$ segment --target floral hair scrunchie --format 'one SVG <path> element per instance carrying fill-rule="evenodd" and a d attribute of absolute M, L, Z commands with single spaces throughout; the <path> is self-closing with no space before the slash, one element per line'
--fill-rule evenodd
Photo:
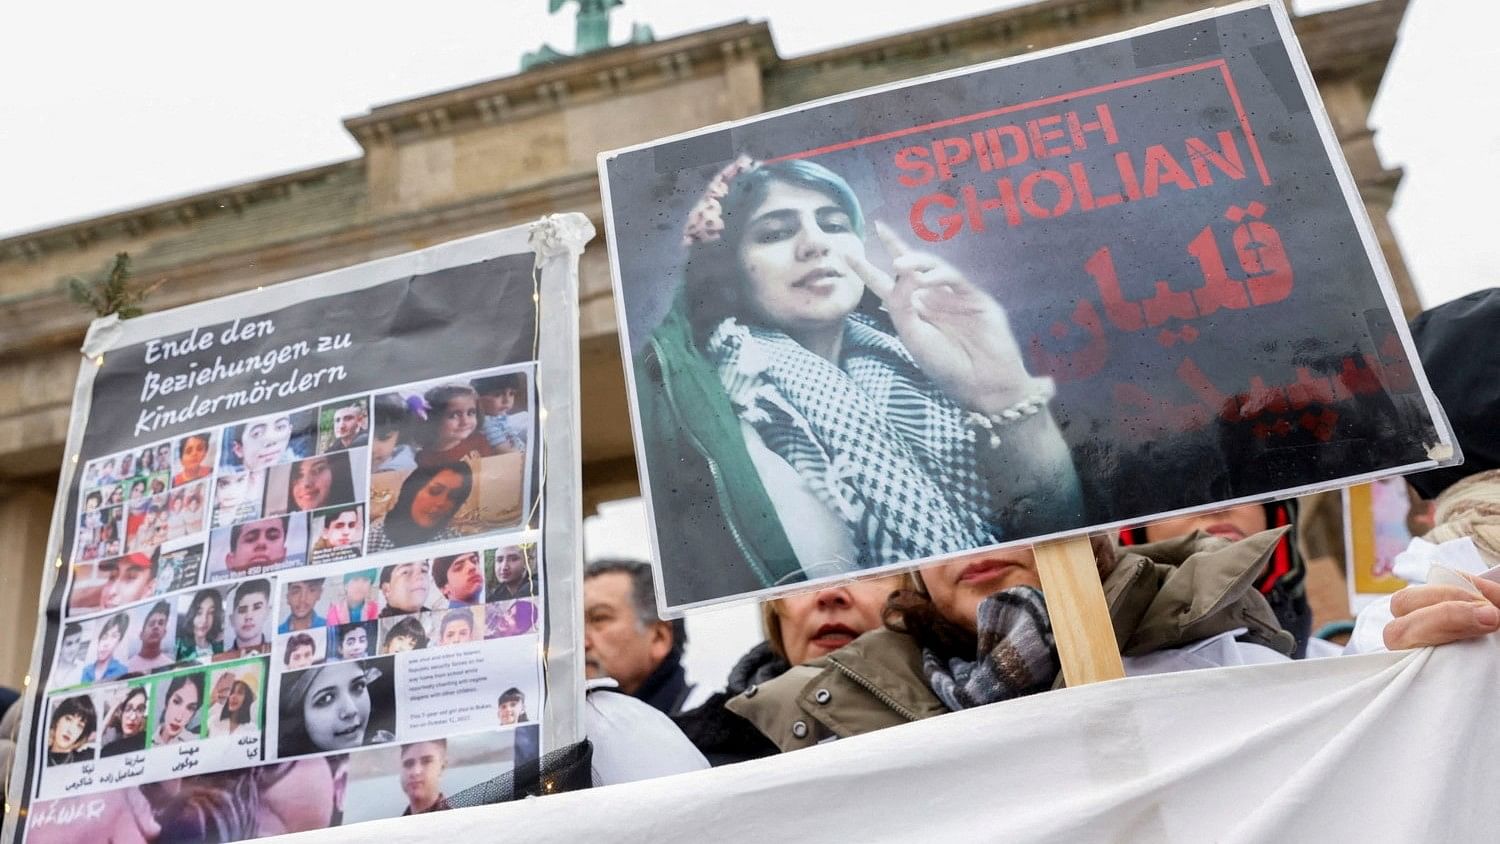
<path fill-rule="evenodd" d="M 683 231 L 682 246 L 718 240 L 722 235 L 724 228 L 722 201 L 728 194 L 731 184 L 735 178 L 758 167 L 758 162 L 743 153 L 718 173 L 708 184 L 703 195 L 690 211 Z"/>

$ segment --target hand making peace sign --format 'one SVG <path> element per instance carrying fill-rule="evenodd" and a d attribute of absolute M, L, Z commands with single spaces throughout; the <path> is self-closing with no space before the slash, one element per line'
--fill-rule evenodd
<path fill-rule="evenodd" d="M 968 281 L 961 272 L 935 255 L 911 250 L 884 224 L 877 222 L 874 229 L 892 257 L 893 277 L 860 255 L 848 256 L 850 266 L 870 290 L 882 300 L 901 339 L 921 369 L 962 407 L 993 416 L 1036 393 L 1037 385 L 1027 369 L 1003 309 L 994 298 Z"/>

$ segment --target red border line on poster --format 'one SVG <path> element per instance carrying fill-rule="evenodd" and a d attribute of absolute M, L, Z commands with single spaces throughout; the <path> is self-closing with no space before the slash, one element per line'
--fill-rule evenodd
<path fill-rule="evenodd" d="M 1054 104 L 1184 74 L 1217 68 L 1222 72 L 1226 92 L 1235 110 L 1252 157 L 1264 185 L 1269 187 L 1272 183 L 1265 166 L 1247 114 L 1243 107 L 1226 61 L 1218 59 L 1197 64 L 1120 80 L 1114 82 L 962 116 L 828 145 L 768 159 L 766 163 L 809 158 L 879 142 Z"/>

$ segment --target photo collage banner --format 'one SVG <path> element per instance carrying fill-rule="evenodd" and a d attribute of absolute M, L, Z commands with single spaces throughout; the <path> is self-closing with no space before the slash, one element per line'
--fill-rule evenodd
<path fill-rule="evenodd" d="M 53 537 L 57 553 L 30 724 L 31 756 L 25 767 L 26 841 L 105 839 L 170 828 L 204 822 L 204 806 L 217 806 L 220 841 L 450 807 L 452 795 L 536 765 L 544 748 L 548 573 L 543 486 L 535 254 L 486 245 L 429 250 L 425 262 L 394 259 L 135 320 L 84 367 L 71 450 L 78 455 Z"/>

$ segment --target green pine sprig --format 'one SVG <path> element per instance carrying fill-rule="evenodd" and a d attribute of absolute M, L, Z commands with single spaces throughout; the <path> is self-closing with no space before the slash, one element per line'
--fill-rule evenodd
<path fill-rule="evenodd" d="M 130 258 L 128 253 L 122 252 L 116 255 L 107 278 L 90 283 L 75 277 L 68 280 L 69 295 L 76 303 L 91 310 L 99 317 L 117 313 L 121 320 L 140 316 L 144 311 L 142 305 L 147 297 L 159 287 L 161 282 L 145 287 L 130 284 Z"/>

